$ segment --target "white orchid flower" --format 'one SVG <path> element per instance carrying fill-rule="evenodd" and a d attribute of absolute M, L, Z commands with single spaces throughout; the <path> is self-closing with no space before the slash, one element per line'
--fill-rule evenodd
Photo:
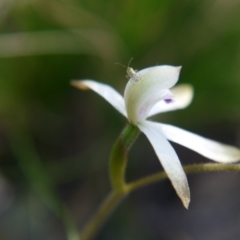
<path fill-rule="evenodd" d="M 125 89 L 124 98 L 115 90 L 111 87 L 105 84 L 90 80 L 77 81 L 73 81 L 72 85 L 81 89 L 92 89 L 106 100 L 116 109 L 127 118 L 130 123 L 138 127 L 146 136 L 152 145 L 163 167 L 182 202 L 187 209 L 190 201 L 190 192 L 186 176 L 178 157 L 175 151 L 168 140 L 175 142 L 195 151 L 204 156 L 212 160 L 223 163 L 235 162 L 240 160 L 240 149 L 210 140 L 174 126 L 145 120 L 149 117 L 159 113 L 175 110 L 187 107 L 191 102 L 193 94 L 193 88 L 189 85 L 185 84 L 172 88 L 177 83 L 181 67 L 163 65 L 147 68 L 137 72 L 130 68 L 127 69 L 128 77 L 130 74 L 130 78 Z"/>

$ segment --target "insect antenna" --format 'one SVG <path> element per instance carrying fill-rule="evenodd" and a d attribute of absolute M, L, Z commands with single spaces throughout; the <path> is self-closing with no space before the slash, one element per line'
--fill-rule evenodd
<path fill-rule="evenodd" d="M 130 64 L 133 59 L 134 58 L 131 58 L 128 63 L 128 68 Z"/>
<path fill-rule="evenodd" d="M 124 64 L 118 63 L 116 62 L 115 64 L 119 65 L 125 68 L 129 68 L 129 66 L 131 62 L 133 59 L 132 57 L 129 61 L 127 66 L 123 65 Z"/>
<path fill-rule="evenodd" d="M 125 68 L 128 68 L 124 65 L 119 63 L 114 63 L 117 65 L 119 65 Z"/>

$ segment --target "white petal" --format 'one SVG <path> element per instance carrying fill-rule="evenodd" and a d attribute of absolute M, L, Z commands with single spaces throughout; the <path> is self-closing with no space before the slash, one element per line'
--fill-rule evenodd
<path fill-rule="evenodd" d="M 175 151 L 162 133 L 160 128 L 159 128 L 157 123 L 152 122 L 148 121 L 144 121 L 138 125 L 141 131 L 146 135 L 153 147 L 161 163 L 178 195 L 182 201 L 184 205 L 187 209 L 190 201 L 190 193 L 188 184 L 186 176 L 177 155 Z"/>
<path fill-rule="evenodd" d="M 159 101 L 164 99 L 168 97 L 170 93 L 168 89 L 175 85 L 178 80 L 178 78 L 181 67 L 165 66 L 161 66 L 151 67 L 140 71 L 135 73 L 129 81 L 125 89 L 124 96 L 125 104 L 128 118 L 131 123 L 136 124 L 146 119 L 151 108 Z"/>
<path fill-rule="evenodd" d="M 186 147 L 192 150 L 197 152 L 202 155 L 212 160 L 219 162 L 226 163 L 235 162 L 240 160 L 240 149 L 237 148 L 232 146 L 223 144 L 206 138 L 200 136 L 177 127 L 165 124 L 158 124 L 158 129 L 162 129 L 163 132 L 166 137 L 170 140 Z"/>
<path fill-rule="evenodd" d="M 123 97 L 114 89 L 110 86 L 105 84 L 90 80 L 84 80 L 82 81 L 71 81 L 71 85 L 72 85 L 82 90 L 86 90 L 90 89 L 94 91 L 104 98 L 106 100 L 116 109 L 126 117 L 127 117 L 124 101 Z"/>
<path fill-rule="evenodd" d="M 172 88 L 171 91 L 174 97 L 173 101 L 169 103 L 167 103 L 164 101 L 160 101 L 153 106 L 148 115 L 148 117 L 152 116 L 159 113 L 181 109 L 185 108 L 191 103 L 193 96 L 193 89 L 191 85 L 187 84 L 181 84 L 177 86 Z"/>

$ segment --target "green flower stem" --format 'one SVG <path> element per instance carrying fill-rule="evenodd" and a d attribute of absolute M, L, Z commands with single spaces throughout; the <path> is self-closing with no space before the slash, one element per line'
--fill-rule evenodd
<path fill-rule="evenodd" d="M 192 173 L 203 172 L 208 172 L 225 171 L 236 172 L 240 172 L 240 165 L 238 164 L 222 164 L 214 163 L 212 164 L 200 164 L 188 165 L 184 167 L 184 170 L 186 174 Z M 152 184 L 156 182 L 161 181 L 167 178 L 167 176 L 165 172 L 159 172 L 161 173 L 154 174 L 150 176 L 148 176 L 139 180 L 134 181 L 128 184 L 127 185 L 126 189 L 126 193 L 129 193 L 147 185 Z"/>
<path fill-rule="evenodd" d="M 81 232 L 81 240 L 89 240 L 94 238 L 94 237 L 111 213 L 121 201 L 125 197 L 130 193 L 140 188 L 159 181 L 163 180 L 167 178 L 166 172 L 161 172 L 141 179 L 127 184 L 125 181 L 125 174 L 128 156 L 128 152 L 130 148 L 138 136 L 139 134 L 139 129 L 135 126 L 128 124 L 124 129 L 116 141 L 113 147 L 110 157 L 110 178 L 113 190 L 109 195 L 104 201 L 96 213 L 87 225 L 83 229 Z M 191 173 L 205 171 L 240 171 L 240 165 L 214 164 L 197 164 L 193 165 L 185 166 L 184 169 L 186 173 Z"/>
<path fill-rule="evenodd" d="M 127 193 L 121 192 L 121 193 L 114 191 L 110 193 L 104 201 L 99 208 L 97 212 L 89 223 L 85 227 L 81 232 L 80 237 L 81 235 L 81 240 L 88 240 L 93 239 L 93 238 L 97 233 L 98 231 L 109 216 L 121 201 L 126 194 Z"/>
<path fill-rule="evenodd" d="M 110 179 L 112 187 L 112 191 L 102 204 L 94 216 L 81 232 L 81 240 L 87 240 L 92 239 L 110 214 L 113 210 L 126 194 L 125 172 L 128 158 L 128 152 L 130 148 L 138 136 L 139 134 L 139 129 L 135 126 L 128 124 L 123 130 L 113 146 L 110 158 L 109 168 L 110 172 Z"/>
<path fill-rule="evenodd" d="M 162 172 L 134 181 L 125 185 L 124 191 L 120 192 L 113 191 L 105 200 L 91 220 L 81 232 L 81 240 L 88 240 L 93 239 L 97 232 L 112 212 L 121 201 L 125 197 L 132 192 L 142 187 L 167 179 L 166 173 L 162 171 Z M 223 171 L 240 172 L 240 164 L 219 164 L 200 164 L 188 165 L 184 167 L 184 171 L 187 173 L 210 172 Z"/>
<path fill-rule="evenodd" d="M 113 147 L 110 157 L 110 178 L 113 189 L 118 192 L 124 192 L 126 184 L 125 183 L 125 173 L 127 162 L 128 157 L 127 156 L 130 148 L 138 136 L 139 134 L 139 129 L 135 126 L 128 124 L 117 139 Z"/>

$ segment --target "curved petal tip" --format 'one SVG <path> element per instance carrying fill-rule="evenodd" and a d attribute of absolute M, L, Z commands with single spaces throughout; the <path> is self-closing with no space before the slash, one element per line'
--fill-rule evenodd
<path fill-rule="evenodd" d="M 178 66 L 178 67 L 175 68 L 180 72 L 182 68 L 182 66 Z"/>
<path fill-rule="evenodd" d="M 144 121 L 138 125 L 139 129 L 144 133 L 150 142 L 154 149 L 156 154 L 158 157 L 161 164 L 169 178 L 177 194 L 181 200 L 185 208 L 188 209 L 189 204 L 190 200 L 190 192 L 188 183 L 186 175 L 183 169 L 176 153 L 170 144 L 164 136 L 160 128 L 158 123 L 148 121 Z"/>
<path fill-rule="evenodd" d="M 126 112 L 123 98 L 115 89 L 110 86 L 109 85 L 98 82 L 91 80 L 85 79 L 87 80 L 72 81 L 69 83 L 73 86 L 79 89 L 84 90 L 88 90 L 90 89 L 94 91 L 102 97 L 108 102 L 116 109 L 125 116 L 127 115 Z"/>
<path fill-rule="evenodd" d="M 180 197 L 184 207 L 187 209 L 189 208 L 190 200 L 190 192 L 189 187 L 186 191 L 185 189 L 185 193 Z"/>
<path fill-rule="evenodd" d="M 72 80 L 71 82 L 70 80 L 70 85 L 71 85 L 82 90 L 89 90 L 89 87 L 82 82 L 83 81 Z"/>
<path fill-rule="evenodd" d="M 185 108 L 191 103 L 193 98 L 194 92 L 192 85 L 188 84 L 181 84 L 177 86 L 171 89 L 171 90 L 173 94 L 176 98 L 176 109 L 180 109 Z"/>

